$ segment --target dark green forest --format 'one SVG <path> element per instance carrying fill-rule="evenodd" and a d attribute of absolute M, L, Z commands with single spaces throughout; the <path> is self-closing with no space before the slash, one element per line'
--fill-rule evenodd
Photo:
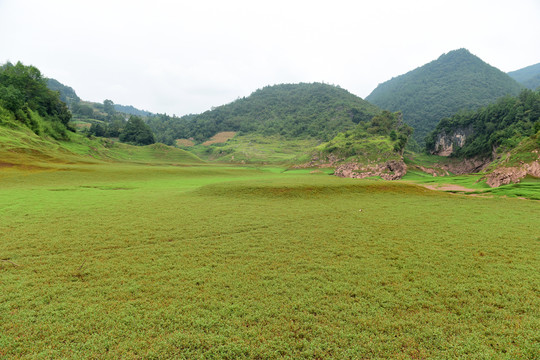
<path fill-rule="evenodd" d="M 433 132 L 426 137 L 426 147 L 428 151 L 434 151 L 437 135 L 442 133 L 451 134 L 458 129 L 468 128 L 472 130 L 472 135 L 468 137 L 463 147 L 456 150 L 452 155 L 458 157 L 486 156 L 491 154 L 493 150 L 499 148 L 510 149 L 516 146 L 526 137 L 533 136 L 540 131 L 540 91 L 533 91 L 525 89 L 516 97 L 508 96 L 501 98 L 494 103 L 474 111 L 463 111 L 441 121 Z M 540 148 L 540 136 L 538 145 Z"/>
<path fill-rule="evenodd" d="M 75 131 L 70 125 L 71 113 L 66 105 L 60 98 L 59 93 L 51 90 L 47 87 L 47 81 L 35 66 L 26 66 L 19 62 L 14 65 L 8 62 L 0 67 L 0 123 L 7 125 L 23 125 L 29 128 L 38 135 L 47 135 L 59 140 L 68 138 L 68 131 Z"/>
<path fill-rule="evenodd" d="M 242 133 L 258 133 L 266 136 L 279 135 L 288 138 L 316 138 L 322 140 L 329 140 L 339 132 L 353 129 L 358 123 L 369 120 L 380 111 L 377 107 L 339 87 L 321 83 L 284 84 L 265 87 L 256 91 L 247 97 L 239 99 L 229 104 L 218 107 L 198 115 L 191 115 L 180 118 L 159 115 L 149 120 L 149 124 L 156 136 L 158 141 L 170 144 L 177 138 L 192 138 L 197 142 L 201 142 L 222 131 L 236 131 Z"/>
<path fill-rule="evenodd" d="M 442 55 L 438 59 L 405 74 L 392 79 L 379 85 L 366 99 L 381 108 L 393 111 L 402 111 L 405 121 L 415 129 L 414 138 L 422 144 L 426 135 L 433 130 L 440 120 L 450 116 L 463 109 L 475 109 L 493 102 L 504 95 L 517 95 L 521 89 L 520 85 L 506 74 L 482 61 L 465 49 L 459 49 Z"/>

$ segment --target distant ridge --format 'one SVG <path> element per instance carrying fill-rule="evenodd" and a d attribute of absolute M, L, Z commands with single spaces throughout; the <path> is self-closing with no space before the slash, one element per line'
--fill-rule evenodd
<path fill-rule="evenodd" d="M 508 75 L 521 84 L 526 87 L 532 90 L 538 89 L 540 86 L 540 63 L 533 65 L 514 71 L 508 73 Z"/>
<path fill-rule="evenodd" d="M 432 131 L 441 119 L 452 115 L 462 109 L 474 109 L 488 104 L 505 95 L 517 95 L 521 89 L 520 85 L 508 75 L 496 68 L 489 65 L 465 49 L 458 49 L 442 55 L 437 59 L 405 74 L 401 75 L 379 85 L 366 99 L 370 102 L 384 109 L 392 111 L 402 111 L 405 121 L 415 129 L 413 136 L 418 142 L 423 143 L 425 136 Z"/>
<path fill-rule="evenodd" d="M 55 79 L 51 78 L 46 78 L 47 86 L 50 90 L 59 92 L 61 100 L 71 107 L 72 112 L 76 112 L 73 106 L 74 104 L 78 104 L 82 101 L 76 93 L 74 89 L 68 86 L 63 84 Z M 130 115 L 143 116 L 150 116 L 154 114 L 150 112 L 143 110 L 138 109 L 131 105 L 127 105 L 114 104 L 114 109 L 118 112 Z M 90 104 L 98 107 L 98 108 L 102 107 L 102 103 L 85 102 L 86 104 Z"/>
<path fill-rule="evenodd" d="M 284 84 L 269 86 L 257 90 L 247 97 L 239 99 L 229 104 L 217 107 L 198 115 L 192 115 L 170 121 L 166 126 L 167 131 L 174 130 L 176 138 L 193 138 L 198 142 L 203 142 L 217 133 L 225 131 L 234 131 L 243 134 L 255 133 L 267 136 L 276 135 L 291 139 L 298 138 L 313 138 L 327 141 L 340 132 L 352 129 L 360 122 L 368 121 L 381 111 L 377 107 L 340 87 L 322 83 L 301 83 L 299 84 Z M 156 125 L 155 132 L 160 132 Z"/>
<path fill-rule="evenodd" d="M 132 115 L 141 116 L 150 116 L 154 114 L 150 112 L 145 110 L 140 110 L 136 108 L 131 105 L 127 105 L 114 104 L 114 107 L 117 112 L 119 112 Z"/>

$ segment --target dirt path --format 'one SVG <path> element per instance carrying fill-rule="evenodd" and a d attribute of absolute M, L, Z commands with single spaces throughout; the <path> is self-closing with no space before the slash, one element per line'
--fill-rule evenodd
<path fill-rule="evenodd" d="M 473 189 L 472 189 L 464 187 L 459 185 L 449 184 L 439 184 L 435 185 L 425 184 L 418 184 L 432 190 L 445 191 L 453 191 L 472 192 L 477 190 Z"/>

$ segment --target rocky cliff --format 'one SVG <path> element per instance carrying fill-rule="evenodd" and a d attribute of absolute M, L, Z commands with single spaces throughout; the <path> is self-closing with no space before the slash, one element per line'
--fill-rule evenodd
<path fill-rule="evenodd" d="M 467 139 L 473 132 L 471 128 L 458 128 L 449 134 L 444 131 L 438 134 L 435 143 L 433 151 L 432 149 L 432 154 L 443 156 L 449 156 L 456 150 L 464 146 Z"/>
<path fill-rule="evenodd" d="M 491 187 L 496 187 L 513 183 L 518 183 L 528 175 L 535 177 L 540 178 L 540 150 L 536 149 L 531 152 L 537 156 L 537 159 L 531 162 L 521 162 L 517 165 L 513 166 L 504 166 L 504 164 L 494 169 L 492 172 L 485 176 L 486 183 Z"/>
<path fill-rule="evenodd" d="M 367 165 L 353 162 L 344 163 L 337 166 L 333 174 L 339 177 L 357 178 L 359 179 L 378 176 L 385 180 L 397 180 L 402 178 L 407 173 L 407 165 L 402 161 L 391 160 L 384 163 L 372 164 Z"/>

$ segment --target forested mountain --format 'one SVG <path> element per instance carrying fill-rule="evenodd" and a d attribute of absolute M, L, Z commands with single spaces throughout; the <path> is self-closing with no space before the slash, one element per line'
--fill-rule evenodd
<path fill-rule="evenodd" d="M 533 65 L 514 71 L 508 73 L 508 75 L 521 84 L 527 88 L 534 90 L 540 88 L 540 63 Z"/>
<path fill-rule="evenodd" d="M 172 139 L 183 138 L 193 138 L 198 142 L 205 140 L 222 131 L 235 131 L 243 133 L 256 133 L 264 135 L 279 135 L 289 138 L 316 138 L 322 140 L 328 140 L 339 132 L 348 130 L 353 128 L 360 122 L 369 120 L 380 111 L 377 107 L 369 103 L 341 88 L 323 83 L 284 84 L 265 87 L 256 91 L 249 96 L 211 110 L 198 115 L 191 115 L 180 118 L 172 118 L 165 115 L 161 115 L 153 119 L 149 123 L 158 140 L 167 142 Z"/>
<path fill-rule="evenodd" d="M 47 135 L 57 139 L 68 139 L 68 130 L 74 131 L 70 125 L 71 114 L 64 102 L 60 100 L 59 94 L 47 88 L 47 80 L 43 78 L 40 71 L 33 66 L 26 66 L 19 62 L 14 65 L 8 62 L 0 67 L 0 124 L 11 127 L 26 126 L 38 135 Z"/>
<path fill-rule="evenodd" d="M 114 104 L 114 109 L 118 112 L 132 115 L 141 116 L 149 116 L 154 115 L 150 112 L 145 110 L 140 110 L 131 105 L 127 105 Z"/>
<path fill-rule="evenodd" d="M 47 87 L 52 90 L 60 93 L 60 99 L 64 102 L 69 105 L 80 102 L 81 100 L 77 95 L 73 88 L 65 85 L 56 80 L 51 78 L 47 78 Z"/>
<path fill-rule="evenodd" d="M 405 122 L 412 126 L 415 131 L 413 137 L 422 144 L 425 137 L 437 124 L 442 119 L 450 116 L 462 109 L 475 109 L 488 104 L 505 95 L 517 95 L 521 88 L 520 84 L 501 71 L 489 65 L 465 49 L 461 49 L 452 51 L 425 65 L 379 85 L 366 99 L 381 108 L 393 111 L 402 111 Z"/>
<path fill-rule="evenodd" d="M 490 156 L 494 150 L 501 148 L 506 151 L 515 147 L 525 138 L 536 135 L 540 130 L 540 91 L 533 91 L 525 89 L 516 97 L 508 96 L 500 98 L 497 102 L 473 111 L 461 112 L 441 121 L 436 128 L 426 139 L 426 148 L 432 152 L 440 152 L 442 146 L 449 146 L 451 150 L 450 155 L 455 156 L 460 156 L 469 158 L 477 156 Z M 540 136 L 538 138 L 537 148 L 540 148 Z"/>
<path fill-rule="evenodd" d="M 104 103 L 99 103 L 86 101 L 82 101 L 73 88 L 70 87 L 61 83 L 55 79 L 49 78 L 46 79 L 48 88 L 59 93 L 61 100 L 67 104 L 76 119 L 85 118 L 90 118 L 100 120 L 104 120 L 105 117 L 112 112 L 116 112 L 128 115 L 145 116 L 149 116 L 153 113 L 146 111 L 137 109 L 131 105 L 125 106 L 126 105 L 115 104 L 110 100 L 105 100 Z"/>

